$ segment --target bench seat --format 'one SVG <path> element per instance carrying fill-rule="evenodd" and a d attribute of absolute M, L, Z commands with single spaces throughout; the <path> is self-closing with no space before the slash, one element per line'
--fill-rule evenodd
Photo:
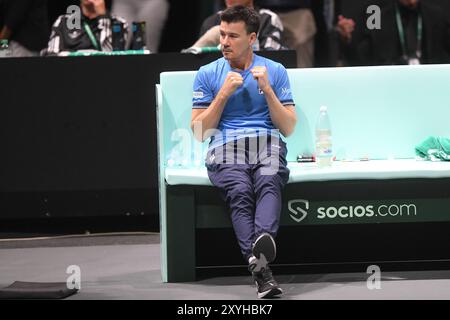
<path fill-rule="evenodd" d="M 338 180 L 371 179 L 391 179 L 414 178 L 450 178 L 450 162 L 434 162 L 411 159 L 398 159 L 394 160 L 347 161 L 336 161 L 331 168 L 317 168 L 316 163 L 301 163 L 289 162 L 287 167 L 291 170 L 289 183 L 317 181 Z M 211 186 L 205 167 L 170 167 L 165 169 L 165 180 L 168 185 L 196 185 Z"/>

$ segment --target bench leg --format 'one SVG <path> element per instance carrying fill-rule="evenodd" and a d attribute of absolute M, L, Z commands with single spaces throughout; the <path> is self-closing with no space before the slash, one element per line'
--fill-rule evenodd
<path fill-rule="evenodd" d="M 194 190 L 186 186 L 167 186 L 166 191 L 166 213 L 165 226 L 160 226 L 165 228 L 165 248 L 166 262 L 166 282 L 182 282 L 195 281 L 195 213 Z"/>

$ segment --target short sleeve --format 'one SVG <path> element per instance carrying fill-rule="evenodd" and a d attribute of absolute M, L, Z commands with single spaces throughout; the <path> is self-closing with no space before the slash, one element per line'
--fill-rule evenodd
<path fill-rule="evenodd" d="M 295 105 L 292 95 L 292 93 L 287 71 L 282 65 L 278 65 L 278 77 L 275 92 L 282 105 Z"/>
<path fill-rule="evenodd" d="M 212 102 L 214 98 L 213 91 L 210 84 L 208 80 L 207 73 L 203 68 L 200 68 L 195 78 L 193 88 L 193 99 L 192 101 L 193 109 L 198 109 L 207 108 Z"/>

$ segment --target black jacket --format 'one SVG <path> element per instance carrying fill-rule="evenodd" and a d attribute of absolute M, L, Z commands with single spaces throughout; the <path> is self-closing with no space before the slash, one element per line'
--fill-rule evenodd
<path fill-rule="evenodd" d="M 350 46 L 350 55 L 352 55 L 356 65 L 384 65 L 405 64 L 396 21 L 395 0 L 391 0 L 386 2 L 381 8 L 381 30 L 368 30 L 365 25 L 360 27 L 364 28 L 360 39 L 355 40 Z M 440 8 L 431 3 L 424 1 L 420 1 L 418 10 L 422 17 L 423 21 L 423 32 L 422 55 L 421 63 L 428 64 L 450 63 L 450 22 L 448 18 Z"/>

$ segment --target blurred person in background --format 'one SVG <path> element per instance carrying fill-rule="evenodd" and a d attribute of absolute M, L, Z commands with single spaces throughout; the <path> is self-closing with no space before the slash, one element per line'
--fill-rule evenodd
<path fill-rule="evenodd" d="M 0 0 L 0 40 L 8 40 L 12 56 L 17 57 L 39 56 L 39 52 L 45 47 L 49 36 L 47 5 L 47 0 Z"/>
<path fill-rule="evenodd" d="M 81 12 L 81 19 L 80 28 L 73 28 L 71 25 L 76 17 L 74 17 L 74 13 L 59 16 L 53 25 L 48 47 L 42 54 L 45 55 L 57 55 L 63 52 L 72 52 L 86 50 L 93 50 L 109 52 L 113 51 L 112 40 L 112 24 L 119 24 L 124 31 L 121 36 L 124 43 L 126 43 L 127 37 L 128 24 L 125 19 L 111 14 L 106 10 L 105 0 L 80 0 Z"/>
<path fill-rule="evenodd" d="M 128 23 L 145 21 L 146 25 L 145 33 L 146 35 L 146 45 L 149 50 L 154 53 L 158 52 L 159 45 L 163 28 L 167 18 L 169 10 L 169 2 L 166 0 L 113 0 L 112 13 L 119 15 L 128 21 Z M 131 30 L 129 30 L 128 43 L 131 39 Z"/>
<path fill-rule="evenodd" d="M 337 25 L 337 29 L 342 43 L 349 55 L 354 56 L 355 65 L 380 65 L 450 63 L 450 23 L 448 14 L 436 3 L 424 0 L 387 0 L 378 2 L 381 10 L 381 29 L 369 30 L 364 22 L 359 25 L 353 20 L 340 15 Z M 355 31 L 361 32 L 361 37 L 355 39 L 354 35 Z M 374 2 L 368 1 L 366 8 Z M 369 17 L 364 10 L 361 14 Z"/>
<path fill-rule="evenodd" d="M 337 19 L 338 13 L 342 11 L 341 5 L 343 1 L 341 0 L 313 0 L 311 6 L 315 20 L 317 30 L 314 42 L 314 67 L 334 67 L 338 65 L 338 58 L 339 50 L 335 26 Z"/>
<path fill-rule="evenodd" d="M 283 36 L 283 40 L 287 45 L 290 48 L 295 50 L 297 54 L 297 67 L 314 67 L 314 48 L 315 36 L 317 31 L 316 24 L 313 13 L 311 9 L 312 0 L 258 0 L 258 4 L 275 12 L 281 19 L 284 29 Z"/>

